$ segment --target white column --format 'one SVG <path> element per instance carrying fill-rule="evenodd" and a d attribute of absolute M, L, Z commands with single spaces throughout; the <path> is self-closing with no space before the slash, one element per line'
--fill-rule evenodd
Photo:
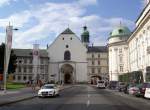
<path fill-rule="evenodd" d="M 34 78 L 33 76 L 34 80 L 37 80 L 38 71 L 39 65 L 39 44 L 34 44 L 33 47 L 33 68 Z"/>

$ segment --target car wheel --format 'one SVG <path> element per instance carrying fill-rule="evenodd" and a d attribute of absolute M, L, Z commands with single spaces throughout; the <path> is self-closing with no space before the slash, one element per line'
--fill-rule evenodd
<path fill-rule="evenodd" d="M 53 96 L 57 96 L 56 95 L 54 90 Z"/>
<path fill-rule="evenodd" d="M 42 98 L 42 96 L 38 96 L 38 98 Z"/>

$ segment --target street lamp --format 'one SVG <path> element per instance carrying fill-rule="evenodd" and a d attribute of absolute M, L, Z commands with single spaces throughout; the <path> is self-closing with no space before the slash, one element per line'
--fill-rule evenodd
<path fill-rule="evenodd" d="M 112 71 L 110 71 L 111 75 L 110 79 L 111 77 L 111 82 L 112 80 Z"/>
<path fill-rule="evenodd" d="M 5 43 L 5 47 L 4 62 L 4 93 L 6 93 L 6 89 L 7 77 L 8 68 L 10 57 L 11 52 L 12 40 L 13 30 L 17 31 L 19 29 L 15 28 L 12 28 L 14 27 L 10 25 L 10 24 L 9 22 L 9 26 L 6 27 L 6 34 Z"/>

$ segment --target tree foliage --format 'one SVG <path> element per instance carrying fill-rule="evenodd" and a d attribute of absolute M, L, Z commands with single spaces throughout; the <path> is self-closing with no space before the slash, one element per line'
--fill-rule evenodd
<path fill-rule="evenodd" d="M 14 73 L 16 68 L 16 60 L 17 58 L 12 49 L 11 52 L 9 64 L 8 69 L 8 73 Z M 0 73 L 1 75 L 4 71 L 4 57 L 5 49 L 5 45 L 3 42 L 0 46 Z"/>

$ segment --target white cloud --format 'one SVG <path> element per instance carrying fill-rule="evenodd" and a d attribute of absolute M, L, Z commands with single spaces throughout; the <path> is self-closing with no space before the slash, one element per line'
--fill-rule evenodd
<path fill-rule="evenodd" d="M 34 42 L 38 42 L 39 40 L 40 44 L 45 38 L 46 40 L 45 45 L 52 42 L 60 32 L 61 32 L 66 28 L 67 28 L 69 23 L 70 28 L 80 37 L 80 33 L 82 32 L 82 28 L 81 27 L 86 24 L 89 28 L 88 28 L 90 32 L 91 38 L 91 42 L 95 42 L 94 45 L 99 45 L 106 44 L 106 41 L 108 37 L 107 35 L 113 28 L 115 26 L 121 21 L 128 26 L 133 26 L 133 22 L 132 21 L 121 18 L 104 18 L 98 15 L 90 14 L 92 15 L 85 15 L 87 11 L 85 7 L 76 4 L 79 2 L 83 2 L 85 0 L 81 0 L 79 1 L 71 4 L 67 3 L 46 3 L 22 12 L 15 14 L 11 15 L 8 17 L 4 19 L 0 19 L 0 26 L 6 26 L 7 23 L 8 25 L 8 21 L 11 21 L 16 27 L 20 27 L 20 31 L 14 33 L 13 46 L 13 47 L 18 48 L 32 48 L 32 43 Z M 28 24 L 33 17 L 38 22 L 36 25 L 32 26 L 32 24 Z M 22 30 L 26 24 L 31 25 L 29 29 Z M 89 5 L 93 3 L 93 4 L 96 3 L 96 0 L 88 0 Z"/>
<path fill-rule="evenodd" d="M 5 5 L 9 5 L 11 3 L 9 2 L 15 1 L 17 0 L 0 0 L 0 7 L 4 6 Z"/>
<path fill-rule="evenodd" d="M 14 14 L 9 16 L 8 18 L 0 19 L 0 26 L 3 27 L 4 27 L 10 22 L 14 24 L 15 24 L 16 27 L 23 27 L 24 24 L 28 22 L 29 18 L 32 16 L 30 12 L 31 11 L 22 11 L 24 12 Z"/>
<path fill-rule="evenodd" d="M 98 1 L 96 0 L 78 0 L 78 5 L 82 6 L 95 5 L 96 5 Z"/>

